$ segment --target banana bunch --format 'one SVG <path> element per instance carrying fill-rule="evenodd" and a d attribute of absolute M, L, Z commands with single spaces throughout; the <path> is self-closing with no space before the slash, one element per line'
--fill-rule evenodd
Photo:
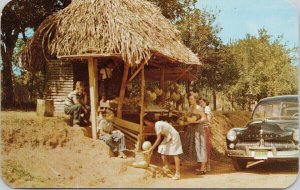
<path fill-rule="evenodd" d="M 186 118 L 188 123 L 193 123 L 197 121 L 197 117 L 195 116 L 190 116 L 192 117 L 188 117 Z"/>
<path fill-rule="evenodd" d="M 178 119 L 176 122 L 177 124 L 182 125 L 183 125 L 191 123 L 195 123 L 197 121 L 197 117 L 195 116 L 188 116 L 184 115 L 186 116 L 182 116 L 179 118 Z"/>
<path fill-rule="evenodd" d="M 171 95 L 171 92 L 169 91 L 167 91 L 165 97 L 166 100 L 170 99 Z"/>
<path fill-rule="evenodd" d="M 127 90 L 130 92 L 133 88 L 133 84 L 132 83 L 128 83 L 126 86 Z"/>
<path fill-rule="evenodd" d="M 146 100 L 149 101 L 153 102 L 154 101 L 157 99 L 157 94 L 155 92 L 151 92 L 149 89 L 146 93 Z"/>
<path fill-rule="evenodd" d="M 175 102 L 179 101 L 181 97 L 181 95 L 179 93 L 173 92 L 171 96 L 171 99 Z"/>
<path fill-rule="evenodd" d="M 163 94 L 163 90 L 158 88 L 155 88 L 154 92 L 155 92 L 157 96 L 161 96 Z"/>

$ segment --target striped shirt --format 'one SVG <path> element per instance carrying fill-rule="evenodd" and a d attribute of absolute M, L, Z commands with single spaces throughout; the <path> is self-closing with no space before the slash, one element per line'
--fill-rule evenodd
<path fill-rule="evenodd" d="M 73 100 L 75 98 L 78 100 L 80 100 L 81 97 L 80 94 L 77 93 L 79 92 L 73 91 L 71 92 L 70 92 L 65 100 L 64 105 L 66 106 L 70 106 L 75 104 Z"/>

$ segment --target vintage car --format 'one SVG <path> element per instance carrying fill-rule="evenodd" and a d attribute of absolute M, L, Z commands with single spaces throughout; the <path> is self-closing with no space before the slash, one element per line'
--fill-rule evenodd
<path fill-rule="evenodd" d="M 272 160 L 277 161 L 286 161 L 291 160 L 298 161 L 299 155 L 299 130 L 298 107 L 298 95 L 286 95 L 284 96 L 268 97 L 259 101 L 252 114 L 251 119 L 244 128 L 233 128 L 228 131 L 226 138 L 227 148 L 226 155 L 232 159 L 233 166 L 237 170 L 241 170 L 245 169 L 249 161 L 257 161 L 261 160 L 268 161 Z"/>

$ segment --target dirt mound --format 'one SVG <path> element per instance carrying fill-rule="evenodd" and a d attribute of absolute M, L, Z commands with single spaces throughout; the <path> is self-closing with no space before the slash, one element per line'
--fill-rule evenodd
<path fill-rule="evenodd" d="M 229 129 L 236 127 L 244 127 L 245 125 L 249 120 L 251 112 L 242 111 L 238 111 L 240 112 L 214 112 L 213 114 L 212 123 L 210 128 L 211 132 L 212 157 L 213 159 L 215 158 L 216 159 L 221 157 L 225 155 L 226 145 L 226 135 Z"/>
<path fill-rule="evenodd" d="M 53 117 L 49 118 L 41 117 L 37 117 L 34 112 L 1 112 L 2 174 L 3 179 L 9 186 L 17 188 L 41 188 L 46 187 L 50 188 L 54 187 L 63 188 L 87 188 L 112 187 L 116 188 L 121 187 L 151 187 L 154 179 L 170 177 L 155 165 L 151 165 L 148 169 L 138 169 L 130 166 L 135 158 L 122 159 L 113 157 L 108 147 L 102 142 L 98 140 L 93 140 L 85 136 L 86 132 L 84 128 L 75 128 L 67 126 L 66 117 Z M 224 153 L 226 132 L 230 128 L 243 126 L 249 117 L 249 114 L 242 112 L 229 114 L 216 112 L 214 116 L 211 129 L 212 137 L 212 143 L 215 155 Z M 152 159 L 152 163 L 161 165 L 161 161 L 159 155 L 155 155 Z"/>
<path fill-rule="evenodd" d="M 128 187 L 132 184 L 144 182 L 146 178 L 151 178 L 151 171 L 138 169 L 129 167 L 134 158 L 123 159 L 112 157 L 112 154 L 107 145 L 98 140 L 93 140 L 84 135 L 85 132 L 83 128 L 72 128 L 67 125 L 64 117 L 46 118 L 38 117 L 32 112 L 1 112 L 1 125 L 2 131 L 1 135 L 2 147 L 1 151 L 2 157 L 2 172 L 3 180 L 12 187 L 25 187 L 23 188 L 37 187 Z M 133 177 L 125 181 L 121 179 L 127 174 Z"/>

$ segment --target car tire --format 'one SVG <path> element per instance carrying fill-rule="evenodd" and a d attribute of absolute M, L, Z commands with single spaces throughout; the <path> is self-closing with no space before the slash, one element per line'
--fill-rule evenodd
<path fill-rule="evenodd" d="M 238 171 L 246 169 L 247 164 L 247 160 L 240 159 L 234 158 L 232 158 L 232 163 L 235 169 L 236 170 Z"/>

